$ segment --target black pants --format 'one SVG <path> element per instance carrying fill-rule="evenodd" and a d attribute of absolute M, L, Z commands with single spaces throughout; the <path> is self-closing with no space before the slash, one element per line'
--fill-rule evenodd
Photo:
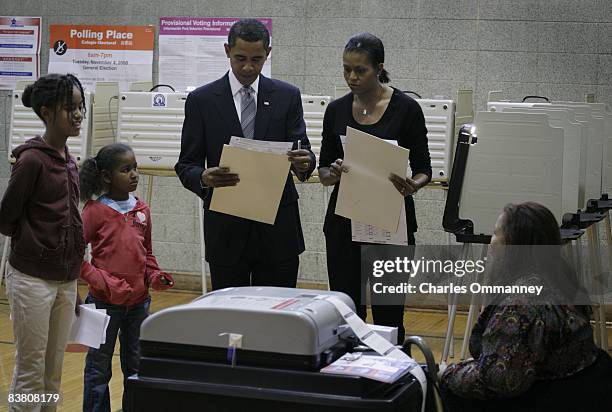
<path fill-rule="evenodd" d="M 361 251 L 362 243 L 353 242 L 343 233 L 332 233 L 328 233 L 326 238 L 327 265 L 330 290 L 343 292 L 352 298 L 356 306 L 358 316 L 365 320 L 366 312 L 365 297 L 367 292 L 366 284 L 362 282 L 361 269 Z M 398 343 L 402 344 L 405 336 L 405 330 L 403 325 L 404 305 L 371 305 L 374 324 L 398 328 Z M 408 244 L 415 245 L 414 233 L 408 233 Z"/>
<path fill-rule="evenodd" d="M 299 264 L 299 256 L 294 257 L 280 262 L 266 262 L 255 259 L 244 259 L 233 265 L 226 266 L 209 263 L 211 274 L 212 289 L 215 290 L 231 287 L 246 286 L 269 286 L 288 287 L 295 288 L 296 286 Z"/>

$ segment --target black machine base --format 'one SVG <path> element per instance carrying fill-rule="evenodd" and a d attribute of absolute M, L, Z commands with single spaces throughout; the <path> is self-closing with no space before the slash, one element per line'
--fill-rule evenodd
<path fill-rule="evenodd" d="M 211 411 L 228 411 L 263 410 L 269 412 L 282 411 L 420 411 L 422 397 L 421 386 L 412 375 L 407 374 L 391 385 L 354 376 L 334 375 L 315 372 L 228 365 L 176 359 L 165 359 L 142 357 L 139 375 L 131 376 L 127 382 L 128 412 L 145 411 L 169 411 L 173 412 L 202 410 Z"/>

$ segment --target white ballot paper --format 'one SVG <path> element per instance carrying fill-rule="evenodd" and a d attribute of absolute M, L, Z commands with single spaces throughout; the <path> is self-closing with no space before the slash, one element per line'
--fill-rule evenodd
<path fill-rule="evenodd" d="M 342 174 L 335 213 L 342 216 L 394 233 L 398 231 L 398 227 L 401 211 L 404 206 L 404 199 L 389 179 L 389 174 L 393 173 L 404 177 L 408 166 L 409 151 L 403 148 L 361 131 L 348 127 L 343 164 L 349 168 L 349 172 Z"/>
<path fill-rule="evenodd" d="M 224 145 L 219 165 L 221 167 L 228 167 L 230 171 L 239 175 L 240 181 L 236 186 L 222 187 L 214 189 L 210 205 L 210 210 L 269 224 L 274 224 L 284 187 L 289 171 L 290 163 L 286 154 L 281 154 L 265 152 Z"/>
<path fill-rule="evenodd" d="M 424 371 L 415 360 L 374 331 L 341 300 L 334 296 L 326 295 L 319 295 L 315 299 L 325 300 L 334 306 L 339 315 L 343 318 L 349 327 L 360 341 L 380 355 L 383 359 L 392 360 L 398 360 L 407 363 L 399 365 L 392 362 L 388 362 L 386 367 L 390 366 L 396 368 L 405 369 L 402 373 L 409 372 L 416 378 L 421 387 L 423 395 L 421 408 L 421 412 L 425 412 L 425 405 L 427 390 L 427 380 Z M 387 379 L 397 379 L 400 375 L 396 376 L 392 373 L 384 378 Z M 379 364 L 377 369 L 381 369 L 382 364 Z M 374 379 L 371 375 L 366 377 Z M 392 372 L 388 368 L 387 372 Z"/>
<path fill-rule="evenodd" d="M 351 220 L 352 241 L 379 244 L 408 245 L 408 238 L 407 233 L 405 207 L 401 207 L 400 218 L 397 232 L 393 233 L 376 227 L 372 225 L 365 224 L 354 220 Z M 344 151 L 346 137 L 341 135 L 341 141 Z M 388 140 L 386 141 L 397 146 L 397 141 Z"/>
<path fill-rule="evenodd" d="M 293 142 L 265 141 L 232 136 L 230 140 L 229 146 L 236 147 L 263 152 L 281 154 L 286 155 L 286 153 L 292 149 Z"/>
<path fill-rule="evenodd" d="M 359 376 L 387 383 L 393 383 L 416 366 L 413 361 L 396 359 L 381 356 L 365 355 L 359 352 L 354 353 L 347 353 L 331 364 L 319 370 L 324 373 L 341 374 Z"/>
<path fill-rule="evenodd" d="M 402 203 L 402 207 L 400 211 L 400 217 L 398 227 L 396 232 L 392 232 L 359 222 L 351 220 L 352 241 L 359 242 L 381 244 L 398 245 L 407 246 L 408 242 L 405 207 L 404 208 Z"/>
<path fill-rule="evenodd" d="M 80 305 L 79 316 L 74 316 L 69 337 L 69 342 L 76 342 L 99 350 L 100 345 L 105 343 L 106 331 L 111 317 L 106 314 L 106 309 L 96 309 L 94 304 L 88 304 L 86 305 Z"/>

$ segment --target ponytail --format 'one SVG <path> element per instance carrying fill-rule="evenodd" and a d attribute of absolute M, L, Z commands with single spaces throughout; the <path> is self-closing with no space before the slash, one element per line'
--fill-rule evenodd
<path fill-rule="evenodd" d="M 390 79 L 388 71 L 383 68 L 378 75 L 379 82 L 385 84 L 390 82 Z"/>
<path fill-rule="evenodd" d="M 95 157 L 91 157 L 85 160 L 81 166 L 79 174 L 81 199 L 85 201 L 92 199 L 94 196 L 103 194 L 106 188 L 102 173 L 104 171 L 111 173 L 116 165 L 117 159 L 121 154 L 128 152 L 133 152 L 131 147 L 122 143 L 114 143 L 105 146 L 100 149 Z"/>
<path fill-rule="evenodd" d="M 104 184 L 101 172 L 98 168 L 96 159 L 93 156 L 85 160 L 82 164 L 79 171 L 80 192 L 81 200 L 86 201 L 92 199 L 94 195 L 100 194 L 104 189 Z"/>

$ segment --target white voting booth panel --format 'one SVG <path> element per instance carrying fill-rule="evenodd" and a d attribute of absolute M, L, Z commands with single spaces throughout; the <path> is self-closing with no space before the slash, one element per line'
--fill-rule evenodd
<path fill-rule="evenodd" d="M 184 117 L 184 107 L 187 93 L 130 92 L 126 92 L 119 95 L 119 107 L 117 137 L 118 141 L 127 144 L 133 148 L 139 167 L 160 169 L 167 168 L 173 168 L 179 157 L 181 140 L 181 133 Z"/>
<path fill-rule="evenodd" d="M 605 119 L 602 113 L 598 113 L 598 110 L 590 104 L 586 103 L 567 104 L 565 103 L 554 103 L 554 106 L 570 108 L 576 111 L 576 120 L 588 122 L 589 133 L 587 149 L 587 172 L 585 194 L 586 199 L 599 199 L 602 192 L 602 182 L 603 160 L 605 149 L 607 145 L 604 138 L 605 130 Z"/>
<path fill-rule="evenodd" d="M 592 115 L 596 117 L 603 117 L 603 127 L 604 131 L 603 136 L 603 148 L 602 153 L 603 157 L 602 162 L 602 193 L 612 193 L 612 112 L 609 106 L 603 103 L 591 103 L 573 102 L 559 101 L 561 102 L 554 102 L 561 105 L 574 106 L 588 105 L 592 110 Z"/>
<path fill-rule="evenodd" d="M 563 129 L 551 127 L 547 115 L 543 114 L 492 112 L 477 112 L 475 119 L 478 142 L 471 147 L 460 201 L 459 214 L 463 219 L 471 219 L 474 223 L 474 234 L 491 234 L 498 216 L 506 204 L 533 201 L 543 204 L 550 209 L 560 222 L 563 212 L 562 208 L 563 139 Z"/>
<path fill-rule="evenodd" d="M 550 126 L 562 128 L 564 133 L 563 184 L 563 212 L 575 212 L 579 209 L 584 207 L 586 201 L 584 197 L 585 191 L 586 167 L 587 131 L 586 124 L 577 122 L 574 113 L 571 109 L 550 107 L 552 108 L 526 108 L 504 107 L 503 112 L 546 114 L 548 116 Z"/>
<path fill-rule="evenodd" d="M 8 152 L 9 160 L 12 160 L 12 150 L 26 141 L 38 135 L 42 136 L 45 131 L 45 126 L 43 122 L 32 109 L 24 106 L 21 99 L 23 90 L 16 90 L 12 92 L 11 105 L 11 114 L 9 134 L 9 143 L 10 149 Z M 81 131 L 79 136 L 69 137 L 67 143 L 71 154 L 79 162 L 83 160 L 88 156 L 89 150 L 91 119 L 91 103 L 93 94 L 89 92 L 85 92 L 85 101 L 86 113 L 81 125 Z"/>
<path fill-rule="evenodd" d="M 304 119 L 306 124 L 306 133 L 311 145 L 311 149 L 318 158 L 319 156 L 322 138 L 323 120 L 325 111 L 328 105 L 331 100 L 331 96 L 302 95 L 302 103 L 304 115 Z"/>
<path fill-rule="evenodd" d="M 431 156 L 432 176 L 432 180 L 441 180 L 446 181 L 450 172 L 453 140 L 455 124 L 455 102 L 451 100 L 425 99 L 416 99 L 422 109 L 425 119 L 430 156 Z"/>
<path fill-rule="evenodd" d="M 90 116 L 92 120 L 90 137 L 91 135 L 90 151 L 89 155 L 96 155 L 100 148 L 106 145 L 116 142 L 116 130 L 118 122 L 118 103 L 119 87 L 118 82 L 97 82 L 95 88 L 95 94 L 92 99 L 91 112 Z"/>
<path fill-rule="evenodd" d="M 585 162 L 586 160 L 585 200 L 599 198 L 602 192 L 602 173 L 604 162 L 604 158 L 608 145 L 604 135 L 609 134 L 606 130 L 606 123 L 607 119 L 604 117 L 603 104 L 557 102 L 553 103 L 522 103 L 501 101 L 503 102 L 489 102 L 487 106 L 488 110 L 493 111 L 499 111 L 506 107 L 537 108 L 546 108 L 569 109 L 575 113 L 575 121 L 586 124 L 588 132 L 587 143 L 586 148 L 587 152 Z M 607 175 L 604 180 L 608 181 Z M 584 207 L 583 203 L 580 207 Z"/>

